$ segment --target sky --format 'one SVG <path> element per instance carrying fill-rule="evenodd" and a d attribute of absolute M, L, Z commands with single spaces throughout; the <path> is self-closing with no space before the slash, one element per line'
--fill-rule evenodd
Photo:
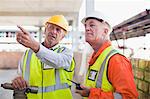
<path fill-rule="evenodd" d="M 113 26 L 114 26 L 134 16 L 140 13 L 141 12 L 145 11 L 146 9 L 150 9 L 150 0 L 95 0 L 94 6 L 95 5 L 94 11 L 95 10 L 97 10 L 101 12 L 106 16 L 109 18 L 110 22 L 112 25 Z M 84 0 L 83 4 L 81 6 L 79 13 L 78 27 L 79 31 L 83 31 L 84 29 L 83 25 L 81 24 L 81 20 L 85 15 L 85 0 Z"/>
<path fill-rule="evenodd" d="M 141 12 L 145 11 L 146 9 L 150 9 L 150 0 L 95 0 L 95 10 L 101 11 L 103 13 L 109 17 L 113 26 L 118 24 L 140 13 Z"/>

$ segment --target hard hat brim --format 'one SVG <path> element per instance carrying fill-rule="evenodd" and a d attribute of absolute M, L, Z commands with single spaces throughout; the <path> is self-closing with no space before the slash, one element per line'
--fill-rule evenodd
<path fill-rule="evenodd" d="M 46 22 L 52 24 L 53 24 L 60 27 L 61 28 L 67 32 L 68 30 L 68 29 L 61 26 L 61 25 L 54 23 L 56 22 L 49 21 L 51 22 Z"/>
<path fill-rule="evenodd" d="M 110 26 L 112 26 L 108 17 L 104 16 L 104 14 L 98 11 L 93 11 L 95 12 L 92 12 L 81 20 L 81 23 L 85 24 L 85 22 L 89 17 L 89 19 L 92 18 L 90 19 L 94 18 L 99 20 L 103 20 L 105 22 Z"/>

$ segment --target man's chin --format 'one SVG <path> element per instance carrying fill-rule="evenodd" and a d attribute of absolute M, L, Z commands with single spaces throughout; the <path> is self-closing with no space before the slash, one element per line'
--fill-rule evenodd
<path fill-rule="evenodd" d="M 86 38 L 85 41 L 89 43 L 89 42 L 93 41 L 89 38 Z"/>

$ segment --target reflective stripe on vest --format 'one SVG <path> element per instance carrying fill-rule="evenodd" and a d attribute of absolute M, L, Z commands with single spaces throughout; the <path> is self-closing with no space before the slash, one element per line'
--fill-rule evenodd
<path fill-rule="evenodd" d="M 38 93 L 47 92 L 56 91 L 54 90 L 60 89 L 69 88 L 69 85 L 67 83 L 61 84 L 60 79 L 59 73 L 59 69 L 56 69 L 55 72 L 55 76 L 56 84 L 53 86 L 39 87 L 38 89 Z M 28 52 L 28 54 L 26 64 L 25 72 L 24 79 L 29 82 L 30 74 L 30 63 L 31 57 L 33 53 L 34 52 L 30 49 Z"/>
<path fill-rule="evenodd" d="M 28 52 L 28 54 L 26 62 L 26 67 L 24 75 L 24 79 L 27 81 L 29 81 L 30 73 L 30 62 L 33 51 L 30 49 Z"/>
<path fill-rule="evenodd" d="M 96 86 L 97 88 L 101 88 L 102 83 L 102 79 L 105 66 L 106 62 L 107 61 L 109 56 L 113 54 L 115 54 L 116 50 L 111 50 L 106 57 L 103 62 L 101 66 L 100 71 L 98 77 L 98 81 L 97 79 Z"/>

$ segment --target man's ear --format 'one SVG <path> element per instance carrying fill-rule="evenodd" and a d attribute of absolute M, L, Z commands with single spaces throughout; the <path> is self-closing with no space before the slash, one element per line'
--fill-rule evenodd
<path fill-rule="evenodd" d="M 104 33 L 107 35 L 109 31 L 107 28 L 104 28 Z"/>
<path fill-rule="evenodd" d="M 61 41 L 65 36 L 66 34 L 64 30 L 62 34 L 61 34 L 62 36 Z"/>
<path fill-rule="evenodd" d="M 62 39 L 65 37 L 65 34 L 63 34 Z"/>

